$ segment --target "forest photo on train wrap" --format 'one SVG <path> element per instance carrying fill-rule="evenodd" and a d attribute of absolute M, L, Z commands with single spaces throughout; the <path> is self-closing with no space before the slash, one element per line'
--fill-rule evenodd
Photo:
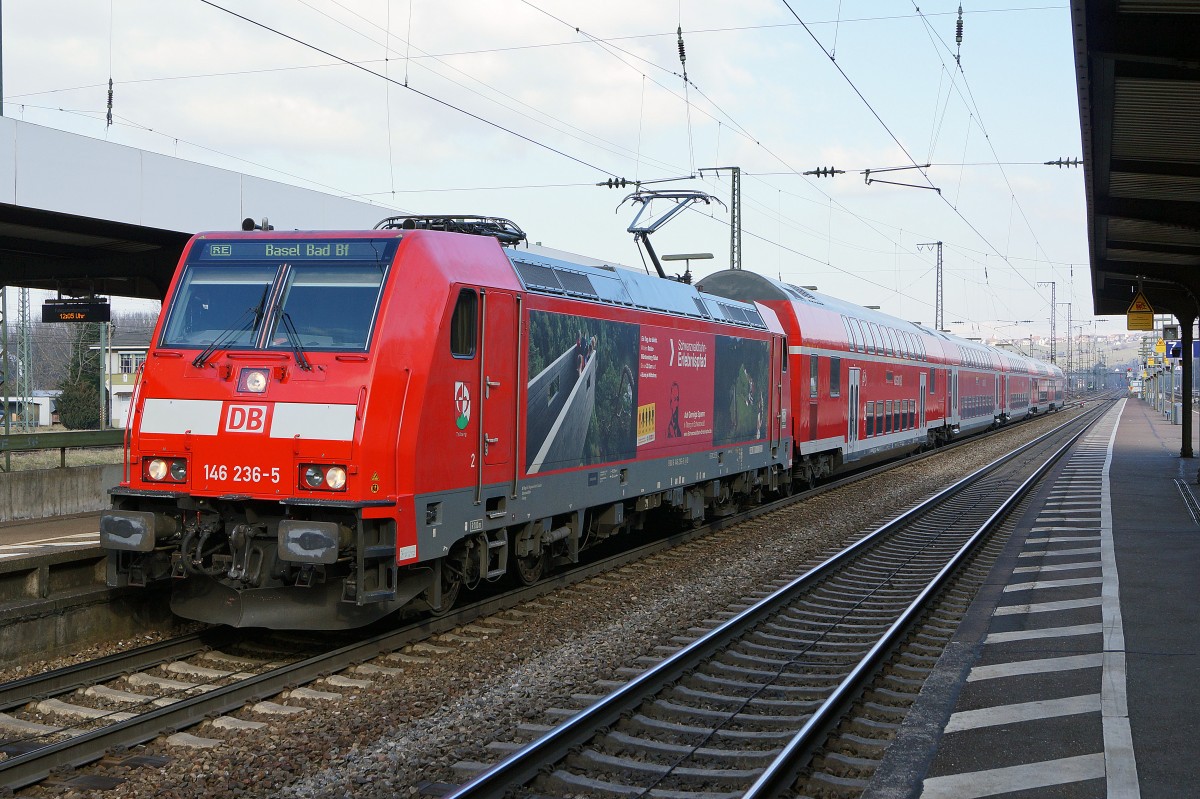
<path fill-rule="evenodd" d="M 768 377 L 769 354 L 767 342 L 719 335 L 716 339 L 716 370 L 714 392 L 714 409 L 713 444 L 719 445 L 759 439 L 765 435 L 769 408 Z"/>
<path fill-rule="evenodd" d="M 526 423 L 526 468 L 529 473 L 631 459 L 636 456 L 636 422 L 633 411 L 637 404 L 636 366 L 638 350 L 638 326 L 581 316 L 535 311 L 529 312 L 528 385 L 528 405 Z"/>

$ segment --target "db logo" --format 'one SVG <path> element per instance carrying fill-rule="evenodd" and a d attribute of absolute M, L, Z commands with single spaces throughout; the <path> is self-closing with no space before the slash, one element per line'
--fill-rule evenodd
<path fill-rule="evenodd" d="M 264 433 L 266 428 L 268 413 L 268 406 L 262 405 L 229 404 L 227 410 L 224 428 L 226 432 L 249 433 Z"/>

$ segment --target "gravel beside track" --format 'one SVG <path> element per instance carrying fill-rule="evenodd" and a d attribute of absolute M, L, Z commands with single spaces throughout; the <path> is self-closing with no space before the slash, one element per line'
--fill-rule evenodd
<path fill-rule="evenodd" d="M 397 672 L 372 674 L 370 686 L 331 687 L 319 682 L 309 687 L 342 694 L 340 699 L 288 699 L 307 711 L 284 717 L 268 717 L 246 710 L 235 715 L 270 723 L 255 731 L 218 730 L 207 722 L 188 732 L 224 741 L 216 748 L 185 748 L 159 739 L 135 752 L 172 758 L 164 766 L 97 765 L 86 772 L 124 778 L 105 797 L 344 797 L 417 796 L 421 784 L 462 780 L 452 767 L 461 761 L 495 762 L 500 757 L 484 748 L 492 740 L 518 740 L 520 723 L 554 723 L 546 709 L 578 706 L 572 695 L 606 693 L 622 668 L 637 665 L 638 657 L 658 657 L 673 637 L 722 613 L 779 577 L 797 575 L 828 553 L 957 478 L 1078 413 L 1074 409 L 1024 424 L 968 446 L 927 458 L 719 532 L 502 613 L 408 650 L 400 659 L 380 658 L 373 662 Z M 50 782 L 22 791 L 22 796 L 84 796 L 93 794 Z"/>

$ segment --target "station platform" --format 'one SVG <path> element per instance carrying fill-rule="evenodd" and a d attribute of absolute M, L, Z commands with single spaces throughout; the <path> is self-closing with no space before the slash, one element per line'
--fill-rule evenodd
<path fill-rule="evenodd" d="M 69 516 L 0 523 L 0 561 L 30 558 L 64 550 L 99 549 L 99 525 L 100 511 Z"/>
<path fill-rule="evenodd" d="M 1180 429 L 1139 399 L 1120 400 L 1056 465 L 1052 481 L 1040 488 L 1018 521 L 1013 535 L 863 796 L 872 799 L 965 799 L 998 796 L 1008 799 L 1147 798 L 1199 796 L 1195 741 L 1200 738 L 1200 491 L 1196 482 L 1197 460 L 1179 458 Z"/>

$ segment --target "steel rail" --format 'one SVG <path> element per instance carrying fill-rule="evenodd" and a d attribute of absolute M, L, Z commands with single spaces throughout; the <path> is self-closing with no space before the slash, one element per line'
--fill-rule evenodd
<path fill-rule="evenodd" d="M 49 697 L 69 692 L 79 687 L 118 677 L 123 674 L 148 668 L 163 662 L 188 657 L 223 644 L 232 636 L 228 633 L 202 631 L 139 647 L 135 649 L 0 684 L 0 711 L 12 709 L 37 698 Z"/>
<path fill-rule="evenodd" d="M 981 542 L 995 530 L 1054 465 L 1103 414 L 1098 414 L 1047 459 L 997 508 L 915 598 L 877 642 L 813 713 L 805 724 L 744 794 L 742 799 L 771 799 L 786 792 L 848 706 L 857 696 L 860 690 L 887 658 L 937 594 L 949 583 L 953 575 L 969 558 Z"/>
<path fill-rule="evenodd" d="M 443 799 L 496 799 L 537 776 L 548 763 L 556 762 L 606 728 L 616 723 L 629 709 L 652 697 L 747 631 L 788 601 L 800 590 L 824 579 L 840 565 L 887 537 L 902 526 L 984 478 L 1003 465 L 1062 433 L 1068 426 L 1080 424 L 1082 429 L 1072 441 L 1100 416 L 1101 407 L 1090 412 L 1093 418 L 1077 417 L 1008 453 L 933 495 L 788 583 L 771 594 L 634 678 L 599 701 L 559 724 L 541 737 L 527 744 L 476 776 L 467 783 L 444 795 Z"/>

